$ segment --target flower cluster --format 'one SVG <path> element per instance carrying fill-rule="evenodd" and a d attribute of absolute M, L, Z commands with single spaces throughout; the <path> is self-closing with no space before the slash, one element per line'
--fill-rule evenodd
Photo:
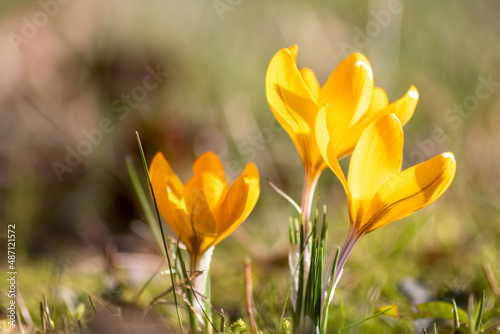
<path fill-rule="evenodd" d="M 309 283 L 308 289 L 318 290 L 310 286 L 320 281 L 321 301 L 321 312 L 329 303 L 327 292 L 335 288 L 348 257 L 362 236 L 430 204 L 443 194 L 451 184 L 457 165 L 452 153 L 444 153 L 401 172 L 403 149 L 403 127 L 413 115 L 418 99 L 418 92 L 412 85 L 406 94 L 397 101 L 390 103 L 384 90 L 374 86 L 373 72 L 367 59 L 361 53 L 354 53 L 341 62 L 321 88 L 312 70 L 305 68 L 299 70 L 296 63 L 298 46 L 279 50 L 269 64 L 266 77 L 266 95 L 272 112 L 294 142 L 304 166 L 304 184 L 301 206 L 303 234 L 301 245 L 291 244 L 292 271 L 302 256 L 302 286 L 305 287 L 311 261 L 309 231 L 310 212 L 315 186 L 323 170 L 329 167 L 339 179 L 346 193 L 350 220 L 350 229 L 342 250 L 324 266 L 323 279 Z M 207 274 L 213 247 L 227 236 L 244 221 L 253 209 L 259 197 L 259 174 L 255 164 L 248 163 L 241 176 L 229 187 L 220 161 L 214 153 L 208 152 L 199 157 L 193 165 L 194 175 L 184 186 L 162 154 L 158 153 L 152 161 L 150 168 L 152 187 L 161 214 L 190 253 L 192 271 L 203 271 L 202 275 L 193 280 L 194 291 L 204 294 Z M 294 287 L 293 305 L 302 321 L 304 313 L 296 302 L 305 293 Z M 347 178 L 340 167 L 339 160 L 352 154 Z M 303 324 L 294 323 L 294 327 L 308 331 Z M 311 255 L 317 258 L 317 252 Z"/>
<path fill-rule="evenodd" d="M 266 77 L 266 90 L 268 102 L 275 116 L 294 142 L 304 166 L 305 173 L 302 203 L 303 235 L 307 236 L 313 194 L 316 183 L 322 171 L 328 166 L 340 180 L 347 196 L 350 221 L 350 231 L 337 259 L 334 277 L 330 277 L 335 258 L 331 257 L 323 273 L 322 290 L 323 296 L 321 310 L 325 305 L 327 293 L 336 287 L 347 259 L 358 241 L 364 235 L 392 222 L 405 217 L 413 212 L 430 204 L 443 194 L 450 185 L 455 174 L 456 164 L 453 154 L 447 152 L 401 172 L 403 148 L 403 127 L 413 115 L 418 99 L 418 92 L 413 85 L 401 99 L 389 104 L 385 90 L 374 86 L 372 69 L 367 59 L 361 53 L 353 53 L 339 64 L 321 88 L 314 74 L 309 68 L 298 69 L 296 64 L 297 46 L 279 50 L 271 60 Z M 339 164 L 339 160 L 352 154 L 347 179 Z M 302 247 L 305 267 L 310 264 L 308 239 L 304 238 Z M 301 304 L 294 308 L 298 313 L 302 322 Z M 300 250 L 294 244 L 290 252 Z M 298 254 L 291 254 L 291 259 L 298 258 Z M 303 272 L 306 281 L 308 267 Z M 295 289 L 296 294 L 304 293 Z"/>

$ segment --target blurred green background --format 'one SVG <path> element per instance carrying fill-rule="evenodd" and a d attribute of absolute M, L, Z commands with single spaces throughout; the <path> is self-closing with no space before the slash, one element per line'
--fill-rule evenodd
<path fill-rule="evenodd" d="M 196 157 L 207 150 L 215 151 L 228 168 L 227 177 L 232 182 L 249 160 L 258 166 L 261 177 L 261 197 L 254 211 L 233 235 L 216 247 L 212 265 L 213 302 L 232 321 L 244 316 L 243 257 L 252 256 L 258 325 L 264 330 L 275 333 L 289 279 L 287 265 L 288 217 L 295 214 L 292 207 L 269 187 L 266 176 L 299 202 L 303 181 L 301 160 L 287 134 L 277 127 L 265 97 L 265 73 L 271 57 L 281 48 L 299 44 L 298 67 L 311 67 L 322 85 L 339 62 L 351 52 L 360 51 L 371 61 L 376 85 L 385 89 L 391 102 L 402 96 L 413 83 L 421 94 L 414 117 L 405 128 L 405 168 L 445 151 L 453 151 L 458 162 L 457 175 L 448 192 L 430 207 L 365 237 L 354 251 L 338 288 L 346 309 L 346 325 L 373 313 L 376 308 L 399 301 L 400 310 L 410 312 L 412 300 L 401 289 L 401 284 L 417 281 L 434 301 L 456 299 L 464 307 L 471 292 L 477 296 L 486 289 L 487 307 L 500 303 L 498 292 L 485 273 L 484 264 L 491 264 L 493 275 L 500 279 L 500 174 L 500 133 L 496 128 L 500 123 L 500 2 L 487 0 L 401 1 L 381 0 L 345 2 L 288 0 L 130 1 L 65 0 L 19 1 L 4 0 L 0 5 L 0 183 L 1 255 L 6 251 L 6 224 L 16 224 L 18 277 L 19 289 L 36 322 L 40 322 L 37 308 L 43 294 L 50 296 L 49 303 L 86 303 L 90 293 L 112 304 L 109 290 L 126 300 L 128 294 L 115 291 L 122 282 L 132 295 L 160 265 L 160 252 L 144 222 L 144 217 L 126 172 L 125 157 L 130 154 L 140 172 L 141 167 L 134 130 L 140 133 L 148 160 L 158 151 L 162 151 L 184 183 L 192 176 L 191 166 Z M 319 180 L 320 204 L 327 204 L 331 247 L 342 245 L 348 226 L 347 206 L 340 184 L 328 169 Z M 412 320 L 383 317 L 354 328 L 349 332 L 413 332 Z M 144 303 L 170 284 L 165 278 L 157 277 L 152 291 L 144 295 Z M 331 330 L 341 328 L 339 307 L 332 307 Z M 122 258 L 112 268 L 126 269 L 117 279 L 105 259 Z M 8 299 L 0 293 L 1 307 Z M 79 159 L 69 152 L 84 152 Z"/>

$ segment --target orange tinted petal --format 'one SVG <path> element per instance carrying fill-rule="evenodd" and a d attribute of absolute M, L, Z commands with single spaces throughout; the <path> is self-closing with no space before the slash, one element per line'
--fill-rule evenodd
<path fill-rule="evenodd" d="M 172 228 L 177 235 L 179 235 L 179 229 L 176 225 L 174 217 L 174 209 L 178 204 L 182 197 L 183 189 L 183 185 L 164 157 L 162 153 L 157 153 L 152 160 L 149 170 L 152 185 L 155 197 L 160 213 L 166 221 Z"/>
<path fill-rule="evenodd" d="M 217 209 L 215 214 L 217 222 L 217 230 L 218 234 L 216 240 L 214 241 L 214 245 L 222 240 L 235 230 L 248 216 L 253 209 L 258 199 L 260 192 L 260 180 L 257 168 L 253 163 L 248 163 L 245 168 L 241 176 L 237 178 L 230 188 L 225 199 Z"/>
<path fill-rule="evenodd" d="M 203 201 L 206 201 L 210 209 L 213 209 L 224 197 L 227 192 L 228 186 L 222 164 L 217 156 L 212 152 L 207 152 L 198 157 L 198 158 L 193 165 L 194 176 L 187 182 L 184 188 L 183 197 L 187 199 L 188 208 L 193 205 L 188 199 L 197 198 L 197 192 L 201 191 L 203 194 Z M 191 191 L 194 193 L 190 195 Z"/>

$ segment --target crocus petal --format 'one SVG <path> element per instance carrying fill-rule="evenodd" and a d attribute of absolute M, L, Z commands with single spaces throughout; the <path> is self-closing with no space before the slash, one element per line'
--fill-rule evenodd
<path fill-rule="evenodd" d="M 419 95 L 417 90 L 415 86 L 411 86 L 407 93 L 401 98 L 388 106 L 384 109 L 384 113 L 387 114 L 394 113 L 400 120 L 402 125 L 405 125 L 411 118 L 415 110 L 418 101 Z"/>
<path fill-rule="evenodd" d="M 314 73 L 311 69 L 307 68 L 304 68 L 300 70 L 300 74 L 306 85 L 309 89 L 315 101 L 319 98 L 320 87 L 316 77 Z"/>
<path fill-rule="evenodd" d="M 367 127 L 377 118 L 383 115 L 383 113 L 378 112 L 388 106 L 388 99 L 384 90 L 378 87 L 374 87 L 371 101 L 368 110 L 359 117 L 355 124 L 351 125 L 348 131 L 345 131 L 344 135 L 336 140 L 336 150 L 339 160 L 351 154 L 353 151 L 359 139 Z"/>
<path fill-rule="evenodd" d="M 179 232 L 178 236 L 187 247 L 192 254 L 202 254 L 210 245 L 215 238 L 217 233 L 217 228 L 215 220 L 209 208 L 208 202 L 203 192 L 195 190 L 188 193 L 188 198 L 182 199 L 179 205 L 176 209 L 174 219 Z"/>
<path fill-rule="evenodd" d="M 315 99 L 309 88 L 306 84 L 296 65 L 292 55 L 288 49 L 282 49 L 273 57 L 268 68 L 266 76 L 266 93 L 269 104 L 273 113 L 278 121 L 291 137 L 298 151 L 305 166 L 317 166 L 323 163 L 315 142 L 314 126 L 317 110 Z"/>
<path fill-rule="evenodd" d="M 326 121 L 328 130 L 330 137 L 334 142 L 335 147 L 338 147 L 337 143 L 341 142 L 350 129 L 363 115 L 369 107 L 371 101 L 373 89 L 373 74 L 368 60 L 361 53 L 353 53 L 339 64 L 320 91 L 318 105 L 327 107 L 326 114 Z"/>
<path fill-rule="evenodd" d="M 399 219 L 403 218 L 420 209 L 430 204 L 442 195 L 449 187 L 454 177 L 456 170 L 456 162 L 452 153 L 447 152 L 407 169 L 391 178 L 385 183 L 381 187 L 378 191 L 369 210 L 369 214 L 373 217 L 366 223 L 367 233 Z"/>
<path fill-rule="evenodd" d="M 295 44 L 291 46 L 292 47 L 287 48 L 294 61 L 295 62 L 296 62 L 296 58 L 298 53 L 298 45 Z"/>
<path fill-rule="evenodd" d="M 252 163 L 248 163 L 245 168 L 241 176 L 237 178 L 231 186 L 224 200 L 218 208 L 215 213 L 217 224 L 217 237 L 213 244 L 216 244 L 225 238 L 237 228 L 248 216 L 253 209 L 258 199 L 260 193 L 259 178 L 259 174 L 256 166 Z"/>
<path fill-rule="evenodd" d="M 349 211 L 352 218 L 353 214 L 352 210 L 353 206 L 352 199 L 352 195 L 347 181 L 338 161 L 337 154 L 331 141 L 330 140 L 325 120 L 326 114 L 326 108 L 322 107 L 318 113 L 315 130 L 318 147 L 325 162 L 338 178 L 343 186 L 347 196 L 349 207 Z"/>
<path fill-rule="evenodd" d="M 340 180 L 346 191 L 349 191 L 348 183 L 338 161 L 336 152 L 334 147 L 330 139 L 325 120 L 326 114 L 326 108 L 322 107 L 318 113 L 316 121 L 316 129 L 315 127 L 317 144 L 322 156 L 327 164 L 332 170 Z"/>
<path fill-rule="evenodd" d="M 177 235 L 179 235 L 179 230 L 175 224 L 174 215 L 174 209 L 178 204 L 182 197 L 183 189 L 184 188 L 181 182 L 169 164 L 164 157 L 162 153 L 157 153 L 154 157 L 150 166 L 149 171 L 152 185 L 156 201 L 161 214 Z"/>
<path fill-rule="evenodd" d="M 379 87 L 374 87 L 374 88 L 371 101 L 367 113 L 369 114 L 373 114 L 378 111 L 388 106 L 388 99 L 387 95 L 383 89 Z"/>
<path fill-rule="evenodd" d="M 390 114 L 383 117 L 372 123 L 365 131 L 361 137 L 352 155 L 349 168 L 348 183 L 353 196 L 354 206 L 353 211 L 358 214 L 355 220 L 355 225 L 359 224 L 359 220 L 363 220 L 363 212 L 360 212 L 362 207 L 366 208 L 379 188 L 384 183 L 390 178 L 400 172 L 402 161 L 402 153 L 404 140 L 402 126 L 399 120 L 394 114 Z"/>
<path fill-rule="evenodd" d="M 202 202 L 206 200 L 210 209 L 213 209 L 226 196 L 228 185 L 222 165 L 218 157 L 212 152 L 207 152 L 198 157 L 198 158 L 193 165 L 194 176 L 185 184 L 183 196 L 188 200 L 187 206 L 190 207 L 194 204 L 187 199 L 198 198 L 197 192 L 200 191 L 204 194 Z M 194 192 L 194 194 L 189 195 L 190 192 Z"/>

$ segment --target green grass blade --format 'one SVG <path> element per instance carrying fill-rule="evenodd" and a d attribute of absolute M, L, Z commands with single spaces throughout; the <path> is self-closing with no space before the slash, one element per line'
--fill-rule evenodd
<path fill-rule="evenodd" d="M 340 252 L 340 247 L 337 247 L 335 258 L 330 278 L 330 283 L 328 292 L 326 298 L 324 302 L 325 303 L 324 305 L 321 322 L 321 333 L 325 333 L 326 331 L 327 319 L 328 319 L 327 314 L 328 316 L 329 303 L 333 290 L 333 281 L 335 276 L 339 258 Z"/>
<path fill-rule="evenodd" d="M 193 309 L 194 302 L 193 301 L 193 295 L 189 289 L 183 288 L 184 293 L 187 300 L 186 304 L 188 304 L 187 310 L 191 331 L 194 332 L 200 331 L 196 320 L 196 316 Z M 179 276 L 179 280 L 189 281 L 189 276 L 187 272 L 183 266 L 184 260 L 179 246 L 177 246 L 175 253 L 177 256 L 176 264 L 178 272 L 182 274 Z"/>
<path fill-rule="evenodd" d="M 136 132 L 136 135 L 141 156 L 145 172 L 147 177 L 149 188 L 151 192 L 155 206 L 157 217 L 163 243 L 164 249 L 166 254 L 168 266 L 171 273 L 173 272 L 172 267 L 170 259 L 169 250 L 167 246 L 165 237 L 163 229 L 161 222 L 161 218 L 158 207 L 151 181 L 148 167 L 145 156 L 140 139 L 138 132 Z M 174 301 L 176 308 L 176 312 L 180 328 L 182 333 L 184 333 L 184 329 L 183 327 L 177 300 L 177 296 L 175 290 L 175 282 L 174 275 L 170 274 L 173 291 Z"/>
<path fill-rule="evenodd" d="M 153 213 L 150 205 L 146 195 L 144 191 L 131 157 L 127 155 L 126 162 L 128 173 L 134 189 L 139 200 L 141 206 L 144 212 L 146 220 L 149 225 L 157 243 L 166 258 L 166 253 L 163 244 L 162 239 L 161 232 L 158 226 L 157 221 Z"/>
<path fill-rule="evenodd" d="M 283 322 L 287 304 L 288 302 L 294 280 L 297 273 L 300 267 L 300 263 L 302 262 L 304 254 L 304 252 L 302 251 L 297 265 L 292 276 L 290 285 L 289 286 L 285 300 L 280 320 L 280 324 L 279 327 L 281 332 L 283 327 Z M 298 296 L 297 299 L 298 301 Z"/>
<path fill-rule="evenodd" d="M 453 298 L 452 303 L 453 303 L 452 314 L 453 312 L 454 329 L 458 329 L 460 327 L 460 323 L 459 319 L 458 310 L 455 300 Z"/>
<path fill-rule="evenodd" d="M 481 325 L 484 309 L 484 305 L 485 291 L 483 290 L 475 316 L 474 321 L 474 328 L 475 332 L 479 332 Z"/>
<path fill-rule="evenodd" d="M 339 327 L 343 328 L 345 325 L 346 320 L 345 309 L 342 297 L 341 296 L 338 292 L 337 295 L 337 297 L 339 301 L 339 305 L 338 306 L 340 314 L 340 325 Z"/>
<path fill-rule="evenodd" d="M 268 179 L 266 177 L 266 179 L 273 189 L 280 195 L 292 204 L 298 212 L 300 215 L 302 212 L 302 211 L 299 205 L 289 196 L 275 185 Z"/>
<path fill-rule="evenodd" d="M 394 308 L 397 304 L 397 303 L 392 306 L 369 317 L 357 322 L 347 326 L 341 329 L 337 332 L 337 334 L 342 332 L 352 327 L 360 324 L 376 317 L 389 311 Z"/>

